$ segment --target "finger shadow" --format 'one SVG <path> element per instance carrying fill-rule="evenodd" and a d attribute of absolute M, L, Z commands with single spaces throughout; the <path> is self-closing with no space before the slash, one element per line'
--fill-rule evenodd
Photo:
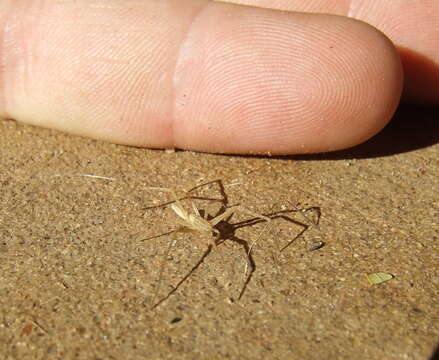
<path fill-rule="evenodd" d="M 403 99 L 406 94 L 410 94 L 411 97 L 415 97 L 418 92 L 419 94 L 418 98 L 422 99 L 431 94 L 430 101 L 432 103 L 437 102 L 438 98 L 437 90 L 439 87 L 439 64 L 422 54 L 406 47 L 398 46 L 398 51 L 400 55 L 404 73 L 404 92 Z"/>
<path fill-rule="evenodd" d="M 428 359 L 431 360 L 439 360 L 439 343 L 436 348 L 431 355 L 432 356 Z"/>
<path fill-rule="evenodd" d="M 333 160 L 362 159 L 382 157 L 386 157 L 398 154 L 405 153 L 429 147 L 439 143 L 439 108 L 418 106 L 414 105 L 401 105 L 388 125 L 379 133 L 364 143 L 348 149 L 328 153 L 287 156 L 283 158 L 294 160 Z"/>

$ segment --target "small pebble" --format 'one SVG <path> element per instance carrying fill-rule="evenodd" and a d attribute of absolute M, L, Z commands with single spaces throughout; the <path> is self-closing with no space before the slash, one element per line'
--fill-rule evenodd
<path fill-rule="evenodd" d="M 181 317 L 174 317 L 176 318 L 172 319 L 170 323 L 173 324 L 180 322 L 182 319 Z"/>
<path fill-rule="evenodd" d="M 324 245 L 325 247 L 325 242 L 321 241 L 316 241 L 318 242 L 314 242 L 309 248 L 308 251 L 315 251 L 321 249 Z"/>

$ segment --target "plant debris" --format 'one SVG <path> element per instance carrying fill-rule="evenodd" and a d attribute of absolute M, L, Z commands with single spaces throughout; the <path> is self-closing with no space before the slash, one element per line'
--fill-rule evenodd
<path fill-rule="evenodd" d="M 394 275 L 393 275 L 389 273 L 382 272 L 379 272 L 375 273 L 365 274 L 368 280 L 371 285 L 377 285 L 392 279 L 394 278 Z"/>

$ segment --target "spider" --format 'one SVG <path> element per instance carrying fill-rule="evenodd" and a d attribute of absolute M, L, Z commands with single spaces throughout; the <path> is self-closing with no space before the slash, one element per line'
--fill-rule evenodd
<path fill-rule="evenodd" d="M 153 299 L 153 308 L 155 308 L 169 298 L 189 277 L 202 264 L 204 260 L 210 253 L 213 248 L 216 247 L 226 240 L 231 240 L 241 245 L 244 249 L 247 257 L 247 261 L 244 273 L 246 277 L 242 288 L 237 299 L 241 299 L 256 269 L 256 265 L 252 255 L 252 250 L 263 234 L 271 224 L 274 219 L 282 219 L 302 227 L 302 230 L 291 240 L 278 251 L 282 252 L 293 243 L 293 242 L 304 234 L 310 226 L 317 227 L 320 217 L 320 207 L 312 207 L 305 209 L 299 209 L 295 208 L 288 210 L 282 210 L 267 216 L 256 213 L 240 205 L 228 206 L 228 199 L 221 180 L 216 180 L 198 185 L 186 191 L 184 197 L 178 197 L 173 189 L 159 188 L 160 190 L 171 192 L 174 200 L 158 205 L 145 208 L 145 210 L 155 208 L 169 206 L 177 216 L 177 220 L 180 225 L 178 229 L 144 239 L 144 241 L 164 236 L 169 235 L 175 232 L 197 232 L 210 235 L 210 240 L 207 248 L 202 256 L 199 260 L 192 268 L 172 289 L 167 295 L 157 302 L 155 301 L 158 295 L 162 279 L 165 261 L 160 266 L 158 282 Z M 244 227 L 252 226 L 261 222 L 266 222 L 265 226 L 256 239 L 252 242 L 250 246 L 246 240 L 240 238 L 235 234 L 237 229 Z M 211 216 L 204 211 L 197 208 L 192 199 L 215 201 L 221 202 L 222 206 L 217 215 Z M 221 199 L 190 195 L 191 192 L 201 187 L 216 183 L 218 185 L 221 195 Z M 317 219 L 314 224 L 308 225 L 293 219 L 285 214 L 293 212 L 299 212 L 304 218 L 308 220 L 305 213 L 311 211 L 316 213 Z M 230 220 L 237 211 L 251 216 L 254 218 L 236 223 L 230 223 Z M 176 242 L 175 240 L 169 244 L 164 254 L 164 258 L 168 257 L 169 253 Z M 191 209 L 189 210 L 183 205 L 182 200 L 189 200 Z M 246 274 L 249 267 L 250 271 Z"/>
<path fill-rule="evenodd" d="M 219 180 L 196 186 L 185 192 L 187 194 L 199 187 L 214 183 L 219 185 L 223 199 L 215 199 L 199 197 L 187 195 L 181 198 L 178 198 L 175 191 L 161 188 L 161 190 L 168 191 L 172 193 L 174 200 L 163 204 L 146 208 L 148 209 L 166 206 L 170 204 L 170 207 L 178 217 L 177 220 L 180 226 L 178 229 L 158 235 L 147 238 L 142 240 L 148 240 L 159 237 L 169 235 L 175 232 L 198 232 L 211 235 L 209 244 L 201 259 L 197 263 L 183 279 L 163 298 L 157 302 L 154 302 L 158 294 L 163 274 L 163 262 L 159 271 L 158 285 L 153 298 L 153 308 L 155 308 L 171 296 L 179 287 L 201 264 L 213 248 L 217 246 L 227 239 L 237 242 L 244 247 L 248 260 L 245 271 L 247 274 L 247 268 L 250 264 L 250 271 L 246 279 L 243 287 L 238 297 L 238 301 L 242 296 L 246 287 L 250 280 L 255 269 L 255 263 L 252 257 L 251 252 L 253 246 L 259 239 L 261 235 L 267 228 L 271 221 L 270 217 L 253 212 L 242 206 L 236 205 L 227 207 L 227 197 L 225 193 L 223 183 Z M 240 227 L 248 226 L 248 221 L 243 224 L 230 224 L 229 221 L 235 212 L 240 212 L 254 217 L 253 221 L 249 221 L 251 226 L 264 220 L 267 224 L 257 239 L 249 247 L 247 242 L 237 237 L 234 232 Z M 198 209 L 196 205 L 191 199 L 214 200 L 222 202 L 222 208 L 216 216 L 211 217 L 207 213 Z M 191 211 L 186 210 L 182 202 L 183 199 L 189 199 L 191 207 Z M 172 247 L 176 242 L 171 242 L 164 256 L 167 257 Z"/>

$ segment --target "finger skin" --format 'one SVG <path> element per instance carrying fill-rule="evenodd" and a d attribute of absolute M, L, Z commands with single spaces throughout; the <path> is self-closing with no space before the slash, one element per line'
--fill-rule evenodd
<path fill-rule="evenodd" d="M 396 46 L 401 57 L 405 75 L 404 94 L 404 100 L 411 102 L 439 105 L 439 0 L 428 0 L 409 2 L 402 0 L 383 1 L 379 0 L 361 1 L 356 0 L 351 6 L 349 16 L 365 21 L 383 31 L 392 41 Z"/>
<path fill-rule="evenodd" d="M 234 17 L 227 8 L 218 4 L 204 9 L 204 13 L 195 20 L 182 47 L 182 53 L 190 52 L 190 56 L 180 58 L 175 71 L 178 75 L 176 98 L 178 118 L 175 123 L 175 132 L 185 148 L 197 138 L 196 150 L 205 150 L 211 146 L 215 152 L 242 152 L 248 149 L 254 152 L 270 151 L 277 153 L 315 152 L 342 148 L 359 143 L 378 131 L 390 118 L 398 102 L 401 91 L 401 69 L 399 59 L 390 41 L 377 31 L 364 23 L 340 17 L 317 15 L 282 13 L 242 7 L 235 10 Z M 216 144 L 211 144 L 214 137 L 222 140 Z M 190 99 L 190 107 L 185 99 Z M 203 32 L 207 27 L 211 31 Z"/>
<path fill-rule="evenodd" d="M 124 144 L 155 147 L 172 146 L 172 130 L 174 97 L 172 79 L 179 48 L 193 19 L 206 2 L 200 1 L 183 2 L 179 1 L 121 1 L 115 0 L 101 1 L 87 0 L 73 1 L 9 0 L 0 5 L 3 32 L 0 51 L 2 58 L 0 80 L 0 115 L 29 123 Z"/>
<path fill-rule="evenodd" d="M 280 12 L 272 10 L 205 1 L 79 1 L 75 2 L 8 0 L 0 6 L 0 115 L 21 121 L 123 144 L 161 148 L 172 147 L 220 153 L 267 153 L 280 154 L 328 151 L 353 146 L 374 135 L 389 121 L 398 103 L 402 85 L 402 70 L 399 58 L 392 44 L 382 33 L 362 22 L 336 16 Z"/>
<path fill-rule="evenodd" d="M 412 1 L 402 0 L 385 1 L 381 0 L 342 0 L 338 1 L 328 0 L 231 0 L 222 0 L 229 2 L 280 10 L 335 14 L 346 16 L 364 21 L 374 26 L 388 36 L 395 45 L 401 57 L 405 74 L 404 93 L 404 100 L 411 102 L 438 105 L 439 101 L 439 0 Z"/>

